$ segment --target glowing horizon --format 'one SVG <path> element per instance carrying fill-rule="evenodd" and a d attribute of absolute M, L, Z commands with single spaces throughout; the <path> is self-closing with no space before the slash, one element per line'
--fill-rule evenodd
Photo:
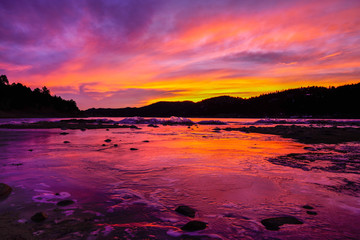
<path fill-rule="evenodd" d="M 52 93 L 67 99 L 74 99 L 81 110 L 93 107 L 109 107 L 113 108 L 141 106 L 158 101 L 178 101 L 187 100 L 198 101 L 206 98 L 224 95 L 245 98 L 279 90 L 307 86 L 335 86 L 360 82 L 360 2 L 353 0 L 346 1 L 334 0 L 320 1 L 278 1 L 253 0 L 235 1 L 231 0 L 185 1 L 162 0 L 86 1 L 47 1 L 5 0 L 0 2 L 0 74 L 6 74 L 11 82 L 20 82 L 33 88 L 46 85 Z"/>

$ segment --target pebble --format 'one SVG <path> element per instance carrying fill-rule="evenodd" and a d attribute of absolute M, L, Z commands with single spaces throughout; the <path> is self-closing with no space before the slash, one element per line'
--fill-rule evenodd
<path fill-rule="evenodd" d="M 139 150 L 136 148 L 130 148 L 130 150 L 134 151 L 135 150 Z"/>
<path fill-rule="evenodd" d="M 195 217 L 196 210 L 188 206 L 182 205 L 183 206 L 179 206 L 174 210 L 177 212 L 185 216 L 187 216 L 193 218 Z"/>
<path fill-rule="evenodd" d="M 205 229 L 207 227 L 207 223 L 201 221 L 193 220 L 195 221 L 191 221 L 186 224 L 182 227 L 180 228 L 184 231 L 196 231 Z"/>
<path fill-rule="evenodd" d="M 308 205 L 304 205 L 303 208 L 306 209 L 314 209 L 312 206 Z"/>
<path fill-rule="evenodd" d="M 72 200 L 66 199 L 68 200 L 63 200 L 57 203 L 58 206 L 66 206 L 76 203 Z"/>
<path fill-rule="evenodd" d="M 274 218 L 270 218 L 262 220 L 261 222 L 265 227 L 268 231 L 269 230 L 275 231 L 280 229 L 279 226 L 281 226 L 285 224 L 303 224 L 303 222 L 299 221 L 297 218 L 293 217 L 276 217 Z"/>
<path fill-rule="evenodd" d="M 47 219 L 48 217 L 49 216 L 45 213 L 43 212 L 39 212 L 37 213 L 31 217 L 31 220 L 35 222 L 41 222 Z"/>

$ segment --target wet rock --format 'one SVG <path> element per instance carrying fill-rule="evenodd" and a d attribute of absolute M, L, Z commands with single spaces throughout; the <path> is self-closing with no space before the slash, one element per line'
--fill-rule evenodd
<path fill-rule="evenodd" d="M 66 199 L 68 200 L 63 200 L 57 203 L 58 206 L 66 206 L 76 203 L 72 200 Z"/>
<path fill-rule="evenodd" d="M 63 143 L 67 144 L 71 142 L 69 141 L 64 141 Z"/>
<path fill-rule="evenodd" d="M 103 140 L 108 143 L 112 141 L 111 139 L 105 139 L 107 140 Z"/>
<path fill-rule="evenodd" d="M 131 148 L 129 149 L 133 151 L 138 150 L 137 148 Z"/>
<path fill-rule="evenodd" d="M 281 226 L 285 224 L 303 224 L 303 222 L 299 221 L 297 218 L 293 217 L 276 217 L 274 218 L 270 218 L 262 220 L 261 222 L 265 227 L 268 231 L 269 230 L 275 231 L 280 229 L 279 226 Z"/>
<path fill-rule="evenodd" d="M 303 208 L 306 209 L 311 209 L 309 210 L 314 209 L 312 206 L 308 205 L 304 205 Z"/>
<path fill-rule="evenodd" d="M 12 188 L 6 184 L 2 183 L 0 183 L 0 200 L 2 200 L 6 198 L 11 194 L 12 190 Z"/>
<path fill-rule="evenodd" d="M 43 212 L 39 212 L 37 213 L 31 217 L 31 220 L 35 222 L 41 222 L 47 219 L 48 217 L 49 216 L 45 213 Z"/>
<path fill-rule="evenodd" d="M 106 146 L 106 144 L 102 144 L 102 146 Z"/>
<path fill-rule="evenodd" d="M 22 163 L 13 163 L 10 165 L 15 166 L 20 166 L 24 164 Z"/>
<path fill-rule="evenodd" d="M 32 152 L 34 150 L 32 149 L 28 149 L 28 151 Z"/>
<path fill-rule="evenodd" d="M 184 231 L 196 231 L 203 230 L 207 227 L 207 223 L 201 221 L 193 220 L 195 221 L 191 221 L 186 224 L 182 227 L 180 228 Z"/>
<path fill-rule="evenodd" d="M 224 214 L 224 217 L 230 218 L 234 218 L 238 216 L 237 215 L 233 213 L 228 213 Z"/>
<path fill-rule="evenodd" d="M 114 144 L 114 147 L 118 147 L 118 144 Z"/>
<path fill-rule="evenodd" d="M 313 211 L 306 211 L 307 214 L 312 215 L 317 215 L 317 212 Z"/>
<path fill-rule="evenodd" d="M 66 132 L 61 132 L 60 135 L 68 135 L 70 133 Z"/>
<path fill-rule="evenodd" d="M 182 205 L 183 206 L 179 206 L 174 210 L 177 212 L 185 216 L 187 216 L 193 218 L 195 217 L 196 210 L 188 206 Z"/>
<path fill-rule="evenodd" d="M 150 140 L 145 140 L 142 142 L 148 143 L 149 141 Z"/>

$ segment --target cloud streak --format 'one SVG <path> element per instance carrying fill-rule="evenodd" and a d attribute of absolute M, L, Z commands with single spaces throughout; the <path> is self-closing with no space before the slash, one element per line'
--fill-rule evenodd
<path fill-rule="evenodd" d="M 195 100 L 196 96 L 209 97 L 229 93 L 236 93 L 241 96 L 306 85 L 336 85 L 360 81 L 357 69 L 360 65 L 360 39 L 359 24 L 360 2 L 355 0 L 304 1 L 226 0 L 186 0 L 182 1 L 168 0 L 134 0 L 112 1 L 80 0 L 76 1 L 64 0 L 45 1 L 3 0 L 0 4 L 0 74 L 7 74 L 11 81 L 19 81 L 34 87 L 46 85 L 56 94 L 72 97 L 84 108 L 109 104 L 123 106 L 122 102 L 133 106 L 152 102 L 156 100 Z M 97 99 L 102 99 L 100 105 Z"/>

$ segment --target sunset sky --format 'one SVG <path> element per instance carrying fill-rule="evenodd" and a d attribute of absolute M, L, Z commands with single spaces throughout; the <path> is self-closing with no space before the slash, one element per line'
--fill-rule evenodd
<path fill-rule="evenodd" d="M 10 82 L 20 82 L 32 88 L 46 86 L 55 94 L 67 99 L 74 99 L 81 110 L 93 107 L 115 107 L 140 106 L 162 100 L 174 101 L 187 100 L 199 101 L 205 98 L 223 95 L 245 97 L 256 96 L 263 93 L 303 86 L 334 86 L 360 82 L 360 0 L 291 0 L 120 0 L 116 1 L 78 0 L 0 0 L 0 74 L 6 74 Z"/>

